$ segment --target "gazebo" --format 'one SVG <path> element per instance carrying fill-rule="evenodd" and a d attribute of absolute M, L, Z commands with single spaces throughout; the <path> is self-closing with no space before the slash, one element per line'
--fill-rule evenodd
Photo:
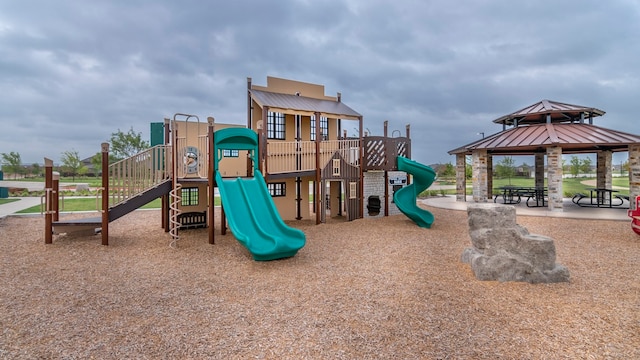
<path fill-rule="evenodd" d="M 597 157 L 596 187 L 611 189 L 612 183 L 612 153 L 628 151 L 629 157 L 629 168 L 630 200 L 640 195 L 640 136 L 596 126 L 592 123 L 595 117 L 602 116 L 605 112 L 596 108 L 574 105 L 547 100 L 543 100 L 532 105 L 492 121 L 502 125 L 503 131 L 450 151 L 449 154 L 456 155 L 456 201 L 466 201 L 466 155 L 472 155 L 473 183 L 473 202 L 486 202 L 493 197 L 492 188 L 493 156 L 533 155 L 535 159 L 535 187 L 544 187 L 545 165 L 545 155 L 547 165 L 548 209 L 552 211 L 563 211 L 563 197 L 562 180 L 563 176 L 562 161 L 562 154 L 573 154 L 596 153 Z M 631 208 L 635 207 L 635 203 L 631 201 Z"/>

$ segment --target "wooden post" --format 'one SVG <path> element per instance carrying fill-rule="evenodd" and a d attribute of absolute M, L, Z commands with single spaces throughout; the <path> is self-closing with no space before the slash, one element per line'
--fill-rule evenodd
<path fill-rule="evenodd" d="M 257 156 L 254 156 L 254 161 L 260 161 L 257 165 L 254 163 L 252 168 L 251 174 L 253 174 L 253 168 L 258 168 L 266 179 L 268 175 L 268 171 L 267 156 L 266 157 L 268 142 L 268 135 L 266 130 L 268 125 L 268 119 L 269 107 L 264 105 L 262 113 L 262 123 L 258 130 L 258 152 Z"/>
<path fill-rule="evenodd" d="M 251 77 L 247 77 L 247 128 L 251 129 L 255 128 L 254 127 L 251 120 L 252 120 L 252 100 L 250 91 L 252 87 L 252 79 Z"/>
<path fill-rule="evenodd" d="M 407 124 L 406 127 L 407 148 L 407 158 L 410 159 L 411 159 L 410 133 L 410 124 Z M 411 183 L 411 177 L 408 173 L 407 176 L 407 181 L 406 186 L 410 185 Z M 418 194 L 417 194 L 415 195 L 420 195 Z"/>
<path fill-rule="evenodd" d="M 170 144 L 170 119 L 164 117 L 164 143 L 165 147 L 163 151 L 162 167 L 166 175 L 166 171 L 168 167 L 168 156 L 171 156 L 171 154 L 167 154 L 167 150 L 166 146 Z M 169 203 L 170 197 L 166 194 L 161 197 L 161 216 L 162 226 L 165 232 L 170 232 L 169 215 Z"/>
<path fill-rule="evenodd" d="M 390 167 L 385 166 L 384 175 L 384 197 L 385 201 L 384 208 L 384 216 L 389 216 L 389 179 L 388 168 Z M 384 123 L 384 134 L 383 132 L 385 147 L 385 152 L 388 154 L 390 150 L 387 147 L 391 142 L 387 140 L 388 134 L 388 120 L 385 120 Z M 394 170 L 397 167 L 397 158 L 393 160 L 396 162 L 393 166 Z"/>
<path fill-rule="evenodd" d="M 60 176 L 59 172 L 53 172 L 52 175 L 52 191 L 53 217 L 53 221 L 59 221 L 59 199 L 60 201 L 59 195 L 60 197 L 59 188 L 59 182 Z"/>
<path fill-rule="evenodd" d="M 363 127 L 363 116 L 358 117 L 359 123 L 359 158 L 360 156 L 359 163 L 359 177 L 358 196 L 360 204 L 358 218 L 363 218 L 364 216 L 364 181 L 363 182 L 364 173 L 363 169 L 364 165 L 364 150 Z"/>
<path fill-rule="evenodd" d="M 325 201 L 322 197 L 321 185 L 322 185 L 321 179 L 320 158 L 320 141 L 321 137 L 320 130 L 320 112 L 315 112 L 315 154 L 315 178 L 316 192 L 317 196 L 314 198 L 315 202 L 314 204 L 316 211 L 316 225 L 321 223 L 321 215 L 320 211 L 324 211 L 327 206 L 322 206 L 322 202 Z"/>
<path fill-rule="evenodd" d="M 102 159 L 102 224 L 101 229 L 102 241 L 102 245 L 108 245 L 109 231 L 109 211 L 108 213 L 109 205 L 109 143 L 101 143 Z"/>
<path fill-rule="evenodd" d="M 215 120 L 212 116 L 207 118 L 208 124 L 208 149 L 206 158 L 208 163 L 208 194 L 209 198 L 208 219 L 209 224 L 208 231 L 209 244 L 215 244 L 215 203 L 214 160 L 215 156 L 214 141 L 214 126 Z"/>
<path fill-rule="evenodd" d="M 223 204 L 222 206 L 221 204 L 221 235 L 226 235 L 226 229 L 227 231 L 226 224 L 226 217 Z"/>
<path fill-rule="evenodd" d="M 53 160 L 44 157 L 45 167 L 45 210 L 45 244 L 52 244 L 53 232 L 53 228 L 52 224 L 53 220 L 52 211 L 52 190 L 53 183 L 52 176 Z"/>

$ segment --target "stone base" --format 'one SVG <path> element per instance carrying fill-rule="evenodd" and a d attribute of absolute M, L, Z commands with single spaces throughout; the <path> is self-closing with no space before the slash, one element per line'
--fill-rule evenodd
<path fill-rule="evenodd" d="M 556 256 L 553 239 L 545 236 L 531 234 L 523 227 L 516 223 L 515 207 L 491 203 L 487 204 L 470 204 L 468 208 L 470 235 L 473 246 L 464 250 L 461 257 L 462 261 L 469 264 L 478 280 L 517 281 L 535 283 L 548 283 L 569 281 L 569 272 L 567 268 L 555 263 Z"/>

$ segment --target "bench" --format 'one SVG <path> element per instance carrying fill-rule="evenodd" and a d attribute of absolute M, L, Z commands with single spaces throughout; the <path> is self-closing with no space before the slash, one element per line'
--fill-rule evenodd
<path fill-rule="evenodd" d="M 493 189 L 496 194 L 494 198 L 494 203 L 497 203 L 498 197 L 502 197 L 504 204 L 519 204 L 521 201 L 521 194 L 518 188 L 510 186 L 506 186 L 498 189 Z"/>
<path fill-rule="evenodd" d="M 615 195 L 615 197 L 621 200 L 625 200 L 630 201 L 630 197 L 627 195 Z"/>
<path fill-rule="evenodd" d="M 572 201 L 575 204 L 580 205 L 579 202 L 581 200 L 586 197 L 588 197 L 587 195 L 580 193 L 578 193 L 573 196 Z"/>
<path fill-rule="evenodd" d="M 630 202 L 630 199 L 628 195 L 614 195 L 616 199 L 617 199 L 621 202 L 618 204 L 612 204 L 615 206 L 622 206 L 624 204 L 624 200 L 628 200 L 626 201 Z"/>
<path fill-rule="evenodd" d="M 547 206 L 547 201 L 545 197 L 547 196 L 545 188 L 530 188 L 528 189 L 524 189 L 520 191 L 520 195 L 527 198 L 526 203 L 527 207 L 542 207 Z"/>

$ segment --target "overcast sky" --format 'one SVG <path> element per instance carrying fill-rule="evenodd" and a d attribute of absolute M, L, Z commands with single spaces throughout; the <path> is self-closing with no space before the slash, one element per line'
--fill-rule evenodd
<path fill-rule="evenodd" d="M 596 125 L 639 135 L 640 123 L 636 116 L 640 95 L 640 2 L 635 0 L 435 1 L 310 0 L 270 1 L 163 1 L 1 0 L 0 6 L 0 152 L 19 151 L 24 163 L 42 163 L 45 156 L 58 162 L 63 151 L 76 150 L 82 158 L 95 154 L 114 131 L 133 129 L 148 140 L 150 124 L 178 112 L 215 117 L 217 122 L 246 124 L 246 77 L 251 77 L 256 85 L 266 85 L 267 75 L 326 85 L 324 90 L 329 96 L 341 91 L 343 101 L 364 116 L 364 127 L 381 136 L 384 120 L 389 120 L 389 131 L 399 130 L 404 134 L 405 124 L 411 125 L 413 159 L 426 164 L 456 162 L 448 151 L 481 138 L 478 133 L 492 134 L 503 130 L 491 120 L 545 99 L 598 108 L 607 112 L 595 120 Z M 614 164 L 622 158 L 615 154 Z"/>

